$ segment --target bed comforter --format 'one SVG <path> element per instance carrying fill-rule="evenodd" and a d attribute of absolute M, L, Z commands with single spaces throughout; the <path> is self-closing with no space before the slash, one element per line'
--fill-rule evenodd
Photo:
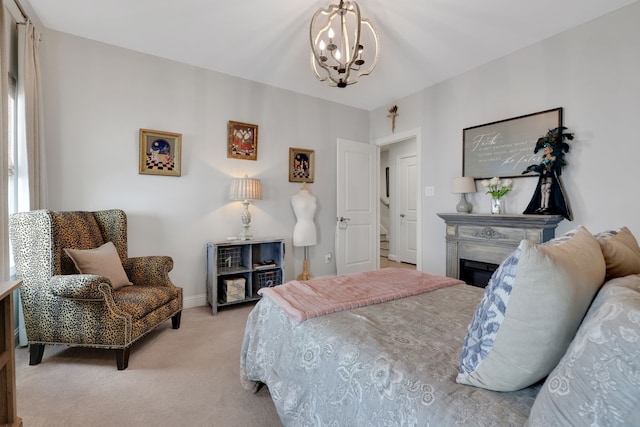
<path fill-rule="evenodd" d="M 418 295 L 330 314 L 300 322 L 295 321 L 265 295 L 248 316 L 241 354 L 241 381 L 245 389 L 254 391 L 260 382 L 267 385 L 284 426 L 429 426 L 434 427 L 460 425 L 493 426 L 523 426 L 539 389 L 539 385 L 508 393 L 495 392 L 455 383 L 459 356 L 468 324 L 484 291 L 480 288 L 459 284 Z"/>

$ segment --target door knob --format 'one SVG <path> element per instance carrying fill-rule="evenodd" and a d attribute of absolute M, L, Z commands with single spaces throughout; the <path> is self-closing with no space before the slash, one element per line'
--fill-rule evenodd
<path fill-rule="evenodd" d="M 350 219 L 351 218 L 344 217 L 340 216 L 342 217 L 337 218 L 338 223 L 338 227 L 341 229 L 346 229 L 348 226 L 348 222 Z"/>
<path fill-rule="evenodd" d="M 400 217 L 403 218 L 405 217 L 405 214 L 400 214 Z"/>

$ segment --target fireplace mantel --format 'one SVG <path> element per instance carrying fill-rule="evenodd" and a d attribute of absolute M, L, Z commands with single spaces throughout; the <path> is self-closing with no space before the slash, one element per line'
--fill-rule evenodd
<path fill-rule="evenodd" d="M 460 259 L 495 264 L 499 264 L 512 252 L 516 249 L 522 240 L 527 239 L 537 243 L 544 242 L 553 238 L 558 223 L 564 218 L 560 215 L 504 215 L 453 213 L 437 213 L 446 222 L 446 276 L 460 278 Z"/>

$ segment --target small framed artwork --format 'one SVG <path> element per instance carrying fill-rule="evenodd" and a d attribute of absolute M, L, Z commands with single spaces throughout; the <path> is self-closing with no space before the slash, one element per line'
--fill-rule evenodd
<path fill-rule="evenodd" d="M 176 133 L 145 129 L 140 129 L 139 134 L 139 173 L 152 175 L 181 176 L 181 154 L 182 136 L 180 133 Z"/>
<path fill-rule="evenodd" d="M 258 126 L 250 124 L 232 121 L 228 121 L 228 158 L 232 158 L 248 160 L 257 160 L 258 144 Z"/>
<path fill-rule="evenodd" d="M 314 183 L 314 150 L 303 149 L 299 148 L 289 148 L 289 182 L 299 182 Z"/>

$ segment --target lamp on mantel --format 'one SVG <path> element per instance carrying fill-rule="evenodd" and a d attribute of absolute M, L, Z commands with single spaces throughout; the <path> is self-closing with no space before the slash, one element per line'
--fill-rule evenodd
<path fill-rule="evenodd" d="M 456 208 L 457 212 L 464 213 L 471 213 L 473 208 L 471 203 L 466 200 L 466 193 L 474 193 L 477 191 L 474 178 L 472 177 L 459 177 L 454 179 L 453 186 L 453 194 L 461 194 L 461 198 Z"/>
<path fill-rule="evenodd" d="M 246 174 L 243 178 L 236 178 L 232 180 L 230 188 L 229 198 L 232 200 L 242 201 L 243 207 L 241 218 L 243 226 L 243 230 L 239 235 L 240 240 L 249 240 L 253 237 L 249 231 L 251 218 L 248 208 L 251 200 L 258 200 L 262 199 L 262 195 L 261 180 L 249 178 Z"/>
<path fill-rule="evenodd" d="M 340 0 L 339 4 L 332 4 L 325 8 L 319 10 L 313 15 L 310 26 L 311 59 L 311 66 L 318 80 L 327 81 L 330 86 L 343 88 L 357 82 L 359 77 L 370 74 L 376 65 L 378 60 L 380 48 L 378 35 L 372 23 L 367 19 L 362 19 L 358 4 L 352 0 Z"/>

